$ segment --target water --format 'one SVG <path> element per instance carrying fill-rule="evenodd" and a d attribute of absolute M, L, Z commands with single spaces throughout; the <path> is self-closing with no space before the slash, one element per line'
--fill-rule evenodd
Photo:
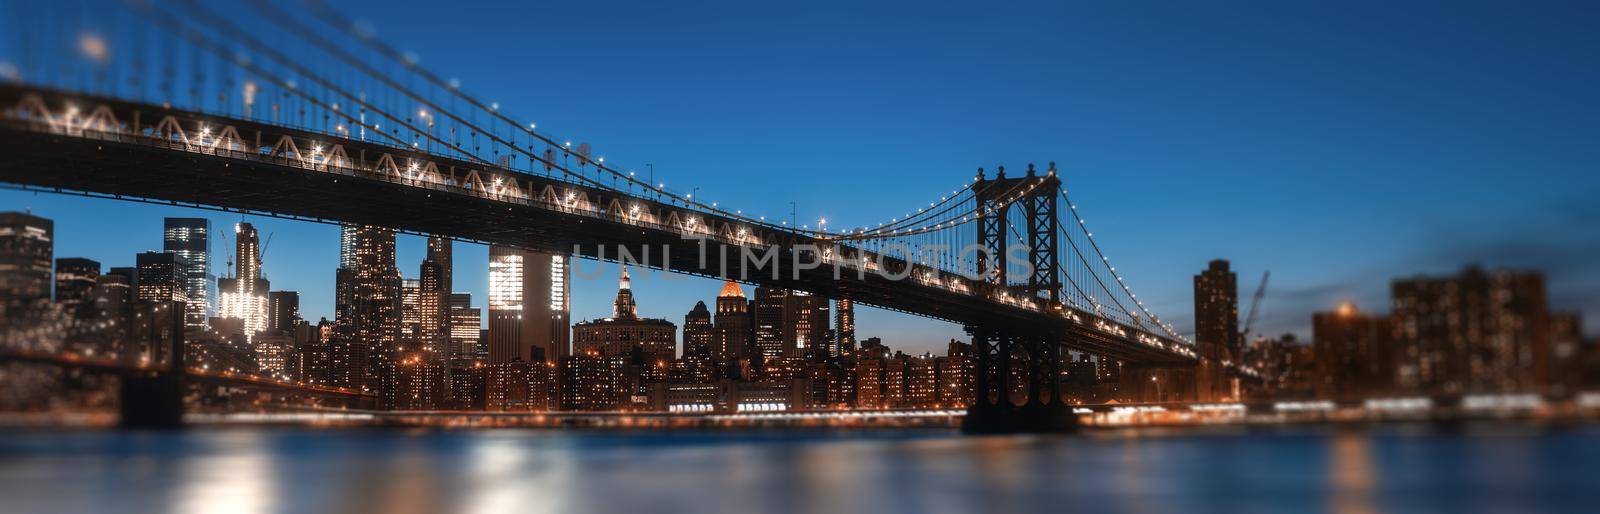
<path fill-rule="evenodd" d="M 531 431 L 417 431 L 273 429 L 197 429 L 176 433 L 0 431 L 0 512 L 385 512 L 652 513 L 656 512 L 905 513 L 982 512 L 1596 512 L 1600 489 L 1600 427 L 1552 428 L 1489 426 L 1446 431 L 1393 426 L 1373 429 L 1298 428 L 1096 432 L 1076 436 L 966 438 L 942 431 L 829 433 L 768 432 L 630 433 Z"/>

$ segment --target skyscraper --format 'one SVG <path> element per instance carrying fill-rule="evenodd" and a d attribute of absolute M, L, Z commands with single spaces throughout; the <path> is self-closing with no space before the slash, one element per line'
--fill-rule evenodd
<path fill-rule="evenodd" d="M 756 287 L 752 315 L 754 323 L 753 358 L 759 357 L 763 360 L 783 356 L 787 345 L 785 339 L 785 310 L 788 291 L 782 289 L 765 287 Z"/>
<path fill-rule="evenodd" d="M 631 281 L 625 266 L 622 271 L 612 317 L 577 323 L 573 328 L 573 345 L 575 354 L 591 357 L 614 357 L 630 359 L 629 364 L 635 366 L 652 366 L 664 368 L 666 363 L 674 358 L 675 349 L 676 327 L 665 319 L 643 318 L 638 317 L 636 304 L 632 294 Z M 637 357 L 643 362 L 633 362 Z"/>
<path fill-rule="evenodd" d="M 299 294 L 294 291 L 271 291 L 268 295 L 268 301 L 266 329 L 282 333 L 292 333 L 297 323 L 301 320 L 299 312 Z"/>
<path fill-rule="evenodd" d="M 711 357 L 718 365 L 725 377 L 738 368 L 739 361 L 749 358 L 752 351 L 753 324 L 749 304 L 740 285 L 729 279 L 724 284 L 717 298 L 714 319 L 715 340 Z"/>
<path fill-rule="evenodd" d="M 489 359 L 491 363 L 509 362 L 515 356 L 534 364 L 538 361 L 555 362 L 567 353 L 570 345 L 569 304 L 570 296 L 570 260 L 568 256 L 491 245 L 489 259 Z"/>
<path fill-rule="evenodd" d="M 0 214 L 0 314 L 17 315 L 27 309 L 49 301 L 51 295 L 53 244 L 53 221 L 23 213 L 7 212 Z"/>
<path fill-rule="evenodd" d="M 101 271 L 101 263 L 85 258 L 60 258 L 55 260 L 55 298 L 57 303 L 61 305 L 63 310 L 75 316 L 79 316 L 92 306 L 95 285 Z"/>
<path fill-rule="evenodd" d="M 855 344 L 855 323 L 853 305 L 853 301 L 848 298 L 838 298 L 835 303 L 835 313 L 836 321 L 835 328 L 836 348 L 838 354 L 844 354 L 853 351 Z"/>
<path fill-rule="evenodd" d="M 1210 262 L 1208 269 L 1194 277 L 1194 304 L 1197 347 L 1202 361 L 1197 373 L 1197 396 L 1200 401 L 1218 401 L 1236 397 L 1232 380 L 1226 377 L 1221 362 L 1236 360 L 1241 351 L 1242 342 L 1238 324 L 1237 276 L 1230 270 L 1228 261 L 1219 259 Z"/>
<path fill-rule="evenodd" d="M 164 219 L 163 242 L 163 251 L 178 253 L 188 264 L 184 286 L 189 302 L 186 306 L 184 325 L 189 328 L 204 328 L 213 307 L 211 289 L 213 285 L 209 263 L 209 220 L 205 218 L 183 218 L 169 217 Z"/>
<path fill-rule="evenodd" d="M 418 323 L 416 327 L 419 350 L 425 354 L 423 358 L 436 363 L 445 363 L 450 359 L 451 313 L 449 306 L 449 298 L 451 291 L 451 240 L 439 237 L 430 237 L 428 241 L 427 254 L 420 267 L 420 275 L 417 293 L 417 311 Z"/>
<path fill-rule="evenodd" d="M 699 301 L 685 317 L 683 328 L 683 356 L 710 359 L 716 354 L 715 347 L 716 336 L 712 322 L 712 316 L 704 301 Z"/>
<path fill-rule="evenodd" d="M 336 321 L 335 340 L 330 349 L 335 367 L 334 385 L 349 387 L 364 387 L 390 395 L 381 403 L 386 409 L 393 406 L 393 385 L 390 381 L 399 334 L 401 278 L 395 263 L 395 233 L 390 229 L 368 226 L 350 228 L 342 237 L 348 236 L 348 248 L 341 248 L 341 261 L 347 261 L 351 268 L 341 268 L 340 279 L 344 284 L 338 285 L 340 300 L 349 303 L 335 315 L 343 316 Z"/>
<path fill-rule="evenodd" d="M 144 252 L 136 255 L 135 299 L 139 301 L 161 302 L 188 301 L 186 289 L 188 265 L 180 254 L 165 252 Z"/>
<path fill-rule="evenodd" d="M 218 279 L 219 303 L 218 317 L 238 319 L 247 340 L 252 340 L 256 333 L 266 328 L 268 315 L 267 294 L 271 288 L 269 282 L 262 278 L 259 235 L 250 223 L 240 223 L 235 226 L 235 248 L 233 276 Z M 188 314 L 194 311 L 186 310 Z"/>
<path fill-rule="evenodd" d="M 453 368 L 464 368 L 479 363 L 482 343 L 481 338 L 481 310 L 471 307 L 469 293 L 452 293 L 450 297 L 450 357 Z"/>

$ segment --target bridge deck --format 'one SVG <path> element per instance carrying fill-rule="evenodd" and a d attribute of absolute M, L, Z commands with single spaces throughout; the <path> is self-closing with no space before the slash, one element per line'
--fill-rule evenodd
<path fill-rule="evenodd" d="M 812 260 L 802 245 L 827 245 L 802 233 L 752 224 L 623 193 L 400 148 L 256 122 L 16 87 L 0 87 L 0 105 L 10 106 L 0 124 L 0 181 L 28 188 L 310 219 L 376 225 L 497 245 L 569 252 L 584 257 L 614 261 L 622 247 L 646 265 L 692 275 L 721 278 L 737 275 L 741 249 L 764 254 L 767 245 L 777 245 L 782 271 L 774 277 L 769 266 L 751 266 L 750 274 L 731 278 L 754 284 L 805 291 L 829 297 L 848 297 L 859 303 L 963 324 L 1008 327 L 1064 334 L 1065 346 L 1139 364 L 1191 364 L 1196 360 L 1189 346 L 1089 313 L 1016 296 L 978 281 L 938 273 L 929 280 L 893 280 L 875 273 L 861 273 L 854 259 L 837 259 L 791 274 L 791 263 Z M 74 102 L 87 112 L 105 105 L 116 125 L 93 125 L 86 114 L 79 114 L 84 127 L 63 129 L 22 111 L 30 95 L 55 110 Z M 339 147 L 348 160 L 307 158 L 312 146 Z M 155 135 L 168 115 L 189 139 Z M 433 178 L 399 171 L 409 162 L 423 162 L 424 171 L 438 169 Z M 203 126 L 219 130 L 209 145 L 191 143 Z M 490 193 L 488 184 L 501 178 L 521 194 Z M 904 271 L 905 262 L 880 255 L 875 266 Z M 298 147 L 298 152 L 271 152 L 285 136 Z M 236 132 L 237 143 L 218 145 L 224 127 Z M 717 255 L 729 255 L 728 270 L 718 264 Z M 393 159 L 394 172 L 384 172 L 383 160 Z M 842 256 L 859 250 L 841 246 Z"/>

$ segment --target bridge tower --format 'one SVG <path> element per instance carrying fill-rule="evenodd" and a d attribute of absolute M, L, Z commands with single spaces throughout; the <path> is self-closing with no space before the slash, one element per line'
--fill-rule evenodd
<path fill-rule="evenodd" d="M 178 428 L 182 426 L 184 413 L 183 396 L 187 368 L 185 363 L 184 310 L 185 302 L 164 302 L 151 311 L 151 319 L 136 325 L 133 329 L 146 332 L 137 336 L 166 342 L 167 365 L 163 367 L 156 361 L 151 369 L 138 369 L 124 372 L 119 380 L 119 424 L 127 428 Z"/>
<path fill-rule="evenodd" d="M 1011 323 L 998 322 L 968 325 L 976 358 L 975 401 L 963 421 L 963 430 L 969 433 L 1006 433 L 1072 430 L 1077 420 L 1060 396 L 1060 376 L 1064 334 L 1050 328 L 1018 326 Z M 984 177 L 982 168 L 972 188 L 978 213 L 978 244 L 985 250 L 978 253 L 978 269 L 984 273 L 992 290 L 1060 301 L 1061 273 L 1059 266 L 1059 220 L 1057 209 L 1060 187 L 1054 162 L 1043 176 L 1030 164 L 1024 177 L 1008 178 L 1002 166 L 993 179 Z M 1013 237 L 1027 249 L 1026 280 L 1013 284 L 1011 275 L 1020 273 L 1006 262 Z M 1011 209 L 1020 208 L 1021 233 L 1013 226 Z"/>

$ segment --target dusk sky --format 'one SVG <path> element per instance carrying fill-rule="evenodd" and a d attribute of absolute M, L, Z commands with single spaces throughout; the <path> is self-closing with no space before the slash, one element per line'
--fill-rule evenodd
<path fill-rule="evenodd" d="M 1215 257 L 1233 260 L 1245 306 L 1264 269 L 1273 274 L 1256 331 L 1310 336 L 1311 313 L 1350 299 L 1366 310 L 1387 311 L 1389 280 L 1405 275 L 1454 273 L 1467 264 L 1544 270 L 1555 309 L 1584 311 L 1589 334 L 1600 329 L 1600 68 L 1600 2 L 1235 2 L 1230 5 L 1122 1 L 1105 7 L 1046 1 L 974 8 L 933 3 L 572 2 L 547 5 L 409 2 L 337 2 L 340 10 L 373 23 L 380 38 L 421 55 L 422 64 L 549 132 L 592 144 L 602 156 L 642 171 L 652 162 L 658 182 L 751 213 L 786 216 L 793 200 L 803 221 L 826 217 L 833 226 L 868 225 L 904 214 L 964 183 L 978 169 L 1057 161 L 1067 187 L 1107 255 L 1153 312 L 1192 332 L 1191 277 Z M 0 190 L 0 210 L 31 210 L 56 221 L 56 256 L 96 258 L 106 266 L 130 266 L 137 251 L 159 249 L 162 216 L 209 216 L 220 230 L 241 219 L 233 214 Z M 305 318 L 331 317 L 338 234 L 335 226 L 250 217 L 269 243 L 263 268 L 274 289 L 300 291 Z M 960 326 L 869 309 L 859 314 L 858 337 L 880 336 L 895 349 L 931 351 L 963 333 Z M 652 273 L 633 280 L 640 314 L 679 322 L 696 300 L 712 300 L 717 282 Z M 609 316 L 617 270 L 580 260 L 572 319 Z M 457 243 L 454 282 L 481 308 L 486 294 L 487 247 Z M 416 278 L 424 243 L 402 235 L 398 256 L 403 275 Z M 211 242 L 220 275 L 233 240 Z"/>

